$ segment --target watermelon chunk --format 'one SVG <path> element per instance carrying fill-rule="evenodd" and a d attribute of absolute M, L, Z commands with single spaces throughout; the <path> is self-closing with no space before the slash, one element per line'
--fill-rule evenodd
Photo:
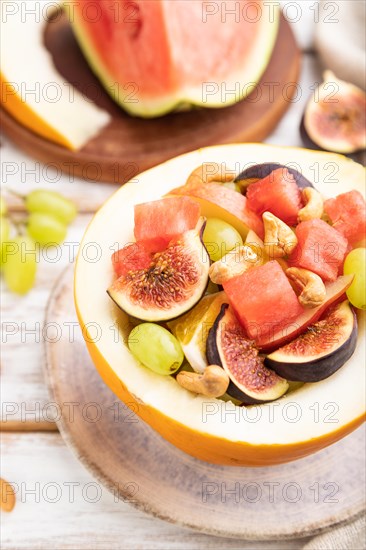
<path fill-rule="evenodd" d="M 326 200 L 324 204 L 324 210 L 330 219 L 334 228 L 342 234 L 349 242 L 352 247 L 359 245 L 364 245 L 364 241 L 366 237 L 366 203 L 364 198 L 359 191 L 354 190 L 338 195 L 337 197 Z"/>
<path fill-rule="evenodd" d="M 273 260 L 263 265 L 249 270 L 243 274 L 224 283 L 224 289 L 231 305 L 250 338 L 259 341 L 265 340 L 283 328 L 304 311 L 289 281 L 277 261 Z"/>
<path fill-rule="evenodd" d="M 117 276 L 127 275 L 130 271 L 134 271 L 148 268 L 152 260 L 152 256 L 146 249 L 142 243 L 136 242 L 137 243 L 132 243 L 116 251 L 111 257 L 113 268 Z"/>
<path fill-rule="evenodd" d="M 166 249 L 170 241 L 185 232 L 196 227 L 201 214 L 201 209 L 199 204 L 195 201 L 187 197 L 168 197 L 160 200 L 136 205 L 134 211 L 134 216 L 135 224 L 134 233 L 136 240 L 141 242 L 147 252 L 158 252 Z"/>
<path fill-rule="evenodd" d="M 269 211 L 289 225 L 295 225 L 297 221 L 298 212 L 303 206 L 300 189 L 299 189 L 293 176 L 287 169 L 279 168 L 264 178 L 249 185 L 247 192 L 248 207 L 261 216 L 264 212 Z"/>
<path fill-rule="evenodd" d="M 246 197 L 234 190 L 217 183 L 198 181 L 193 181 L 171 191 L 171 194 L 192 197 L 200 203 L 203 215 L 207 217 L 217 217 L 222 219 L 234 227 L 242 236 L 245 239 L 249 230 L 253 230 L 260 237 L 264 237 L 264 231 L 262 219 L 256 213 L 249 209 Z"/>
<path fill-rule="evenodd" d="M 296 228 L 296 234 L 298 241 L 298 245 L 288 259 L 290 265 L 304 268 L 312 271 L 316 273 L 326 281 L 335 281 L 348 249 L 348 243 L 347 239 L 331 226 L 321 219 L 313 219 L 299 224 Z"/>

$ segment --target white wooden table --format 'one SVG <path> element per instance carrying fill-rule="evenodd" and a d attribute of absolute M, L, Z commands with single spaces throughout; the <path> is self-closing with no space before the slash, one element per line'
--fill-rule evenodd
<path fill-rule="evenodd" d="M 36 548 L 81 549 L 86 548 L 109 549 L 174 549 L 269 548 L 268 543 L 249 544 L 244 541 L 224 540 L 191 532 L 150 517 L 121 502 L 116 502 L 112 494 L 100 486 L 100 498 L 96 501 L 96 483 L 63 442 L 51 417 L 52 410 L 43 375 L 43 341 L 42 328 L 47 300 L 54 283 L 70 260 L 71 245 L 63 246 L 62 258 L 55 263 L 43 261 L 39 267 L 36 286 L 27 296 L 20 298 L 10 293 L 2 286 L 1 307 L 3 324 L 1 366 L 2 436 L 1 476 L 13 483 L 18 490 L 16 506 L 12 512 L 2 514 L 1 547 L 5 549 Z M 112 185 L 98 185 L 77 180 L 70 182 L 67 178 L 41 165 L 15 148 L 6 138 L 1 137 L 2 184 L 21 193 L 39 187 L 59 190 L 77 203 L 80 213 L 68 232 L 67 243 L 78 243 L 93 213 L 116 188 Z M 282 121 L 267 141 L 274 144 L 301 145 L 298 128 L 304 105 L 314 83 L 320 81 L 320 69 L 311 47 L 314 12 L 309 7 L 315 2 L 301 2 L 302 10 L 301 20 L 294 26 L 304 53 L 301 81 L 301 98 L 292 104 Z M 280 549 L 301 548 L 304 542 L 282 542 L 270 547 Z M 21 207 L 14 198 L 9 205 L 13 211 Z"/>

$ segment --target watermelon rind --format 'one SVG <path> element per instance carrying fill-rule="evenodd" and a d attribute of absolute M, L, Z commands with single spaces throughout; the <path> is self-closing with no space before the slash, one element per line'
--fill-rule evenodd
<path fill-rule="evenodd" d="M 239 69 L 235 69 L 230 77 L 220 82 L 213 77 L 216 91 L 211 93 L 203 99 L 203 83 L 198 86 L 190 86 L 188 82 L 183 88 L 154 98 L 144 98 L 135 93 L 135 101 L 124 101 L 125 93 L 119 93 L 119 88 L 122 92 L 124 83 L 116 83 L 116 79 L 109 72 L 100 60 L 98 53 L 89 36 L 78 11 L 71 7 L 72 2 L 65 3 L 65 9 L 69 16 L 75 35 L 84 54 L 90 66 L 107 91 L 116 102 L 131 115 L 146 118 L 152 118 L 162 116 L 173 111 L 185 111 L 197 107 L 202 107 L 216 109 L 232 105 L 244 99 L 254 91 L 269 63 L 278 34 L 280 15 L 279 5 L 272 0 L 266 3 L 271 4 L 270 17 L 261 17 L 258 23 L 259 31 L 249 56 L 243 59 L 243 66 Z M 241 33 L 238 38 L 245 40 L 245 33 Z M 228 93 L 223 93 L 224 89 Z"/>

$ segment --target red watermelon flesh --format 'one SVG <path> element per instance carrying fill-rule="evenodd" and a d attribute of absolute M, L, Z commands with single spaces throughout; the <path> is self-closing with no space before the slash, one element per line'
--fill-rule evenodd
<path fill-rule="evenodd" d="M 150 202 L 136 205 L 134 209 L 134 218 L 135 222 L 134 233 L 136 240 L 141 242 L 147 252 L 159 252 L 166 249 L 170 241 L 185 232 L 196 227 L 201 214 L 201 207 L 197 202 L 187 197 L 168 197 L 160 200 Z"/>
<path fill-rule="evenodd" d="M 299 189 L 293 176 L 289 173 L 287 169 L 279 168 L 264 178 L 249 185 L 247 192 L 248 206 L 260 216 L 267 210 L 289 225 L 295 225 L 297 221 L 298 212 L 303 206 L 300 189 Z"/>
<path fill-rule="evenodd" d="M 111 257 L 113 268 L 118 278 L 123 275 L 127 275 L 131 271 L 147 269 L 150 265 L 152 260 L 152 256 L 146 249 L 142 243 L 135 242 L 125 246 L 114 253 Z"/>
<path fill-rule="evenodd" d="M 70 0 L 66 3 L 75 33 L 92 67 L 113 97 L 128 111 L 139 116 L 156 116 L 168 112 L 183 102 L 207 106 L 220 107 L 240 100 L 253 90 L 253 83 L 258 82 L 268 63 L 277 36 L 279 17 L 278 6 L 271 6 L 264 0 L 238 0 L 234 2 L 209 2 L 203 0 Z"/>
<path fill-rule="evenodd" d="M 359 191 L 354 190 L 338 195 L 337 197 L 326 200 L 324 204 L 324 210 L 330 219 L 334 228 L 342 234 L 347 239 L 352 247 L 363 244 L 366 237 L 366 203 L 364 198 Z"/>
<path fill-rule="evenodd" d="M 192 197 L 200 203 L 204 214 L 208 217 L 222 217 L 230 224 L 234 226 L 241 235 L 244 228 L 246 233 L 251 229 L 262 239 L 264 234 L 263 222 L 259 216 L 248 207 L 248 202 L 245 196 L 232 189 L 226 187 L 217 183 L 193 181 L 171 191 L 172 194 Z M 211 205 L 216 205 L 221 211 L 213 213 Z M 234 219 L 227 219 L 227 214 L 234 217 Z"/>
<path fill-rule="evenodd" d="M 280 265 L 275 260 L 249 270 L 240 276 L 232 278 L 223 285 L 231 306 L 245 329 L 249 337 L 257 341 L 263 341 L 286 326 L 294 319 L 300 315 L 304 310 Z"/>
<path fill-rule="evenodd" d="M 343 262 L 348 249 L 348 241 L 338 231 L 321 219 L 313 219 L 299 224 L 296 228 L 296 235 L 298 240 L 298 244 L 288 260 L 290 265 L 304 268 L 316 273 L 325 281 L 335 281 L 338 275 L 339 269 Z"/>

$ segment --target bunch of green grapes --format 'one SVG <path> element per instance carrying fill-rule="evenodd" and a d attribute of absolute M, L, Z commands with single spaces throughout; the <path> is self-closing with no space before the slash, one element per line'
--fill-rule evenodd
<path fill-rule="evenodd" d="M 4 197 L 0 196 L 0 208 L 1 212 L 0 225 L 0 264 L 6 284 L 11 291 L 20 294 L 26 294 L 34 285 L 37 268 L 37 250 L 41 246 L 60 244 L 64 241 L 67 233 L 67 227 L 74 219 L 78 211 L 74 203 L 57 192 L 45 190 L 35 190 L 24 196 L 18 195 L 24 202 L 28 215 L 26 220 L 12 224 Z M 15 229 L 17 234 L 12 236 Z"/>

